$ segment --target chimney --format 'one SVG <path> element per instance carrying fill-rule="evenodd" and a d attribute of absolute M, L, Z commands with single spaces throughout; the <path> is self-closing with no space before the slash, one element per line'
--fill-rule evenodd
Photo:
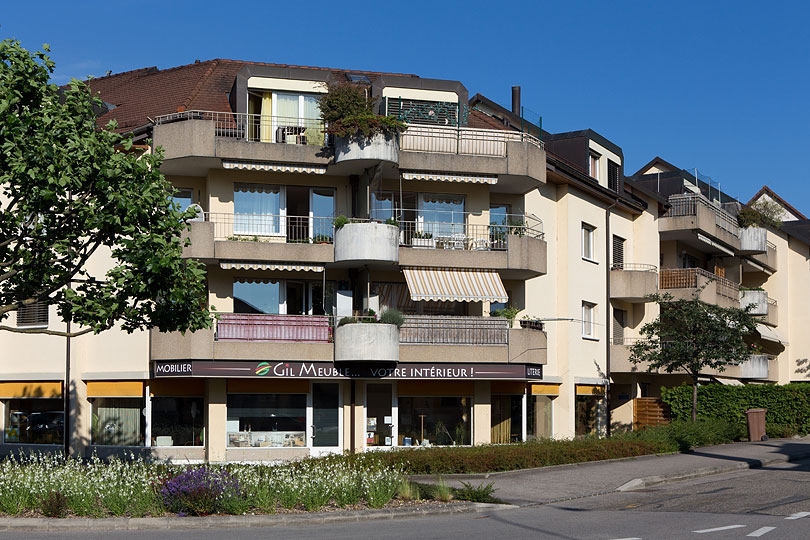
<path fill-rule="evenodd" d="M 522 115 L 521 114 L 521 86 L 512 86 L 512 113 L 518 116 Z"/>

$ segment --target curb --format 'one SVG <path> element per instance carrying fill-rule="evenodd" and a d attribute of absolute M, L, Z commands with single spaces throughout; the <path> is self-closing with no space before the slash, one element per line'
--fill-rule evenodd
<path fill-rule="evenodd" d="M 204 529 L 278 527 L 300 525 L 315 525 L 333 523 L 402 519 L 418 517 L 438 516 L 482 512 L 513 507 L 508 505 L 466 502 L 437 508 L 419 507 L 400 509 L 364 510 L 339 512 L 324 512 L 309 514 L 186 517 L 140 518 L 69 518 L 65 519 L 51 518 L 20 518 L 14 517 L 0 518 L 0 531 L 101 531 L 124 530 Z"/>
<path fill-rule="evenodd" d="M 777 457 L 769 459 L 751 459 L 747 461 L 723 466 L 708 467 L 696 469 L 687 473 L 674 473 L 669 475 L 651 476 L 633 479 L 618 487 L 615 491 L 623 492 L 637 490 L 658 485 L 723 473 L 741 470 L 761 468 L 773 464 L 790 462 L 810 458 L 810 452 L 804 452 L 789 456 Z"/>

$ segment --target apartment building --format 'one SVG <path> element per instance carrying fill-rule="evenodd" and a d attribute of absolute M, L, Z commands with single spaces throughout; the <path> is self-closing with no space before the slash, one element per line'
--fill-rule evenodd
<path fill-rule="evenodd" d="M 126 334 L 117 330 L 71 339 L 0 334 L 0 344 L 12 353 L 0 358 L 1 451 L 56 448 L 62 441 L 62 397 L 66 363 L 70 364 L 71 446 L 76 455 L 117 453 L 125 449 L 177 460 L 241 461 L 286 459 L 327 453 L 428 445 L 468 445 L 603 433 L 635 423 L 635 400 L 682 381 L 683 376 L 650 374 L 629 363 L 627 347 L 658 310 L 645 296 L 660 289 L 687 295 L 706 281 L 705 300 L 732 305 L 760 300 L 762 359 L 710 376 L 715 380 L 787 382 L 804 367 L 803 312 L 794 295 L 806 294 L 808 242 L 804 216 L 784 202 L 785 211 L 797 219 L 778 230 L 742 234 L 734 224 L 734 201 L 660 158 L 626 179 L 622 148 L 592 130 L 551 134 L 522 117 L 518 90 L 510 110 L 477 93 L 471 99 L 463 83 L 408 75 L 215 60 L 162 70 L 150 68 L 94 79 L 91 84 L 108 106 L 98 122 L 116 120 L 121 131 L 132 132 L 144 151 L 164 151 L 162 171 L 176 188 L 175 202 L 198 209 L 184 254 L 206 264 L 209 299 L 219 315 L 212 329 L 184 335 L 154 331 Z M 380 114 L 395 115 L 409 125 L 399 138 L 352 145 L 330 137 L 319 117 L 317 98 L 328 90 L 326 83 L 358 84 L 377 99 Z M 63 328 L 53 308 L 22 311 L 11 324 Z M 406 315 L 403 326 L 351 323 L 392 308 Z M 98 253 L 89 263 L 92 274 L 103 275 L 106 254 Z M 513 323 L 493 312 L 507 307 L 518 310 Z M 776 302 L 784 312 L 778 325 Z M 756 196 L 779 198 L 768 190 Z"/>

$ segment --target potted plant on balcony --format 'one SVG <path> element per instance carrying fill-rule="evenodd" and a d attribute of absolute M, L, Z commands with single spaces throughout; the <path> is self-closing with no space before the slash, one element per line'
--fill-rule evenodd
<path fill-rule="evenodd" d="M 335 162 L 354 160 L 368 160 L 398 162 L 399 134 L 406 130 L 407 126 L 396 117 L 380 115 L 374 112 L 378 101 L 370 95 L 370 89 L 366 86 L 348 83 L 328 84 L 328 92 L 319 98 L 318 105 L 322 119 L 327 127 L 327 132 L 334 137 L 335 149 Z"/>
<path fill-rule="evenodd" d="M 506 318 L 509 324 L 509 328 L 513 327 L 514 320 L 520 309 L 510 306 L 505 308 L 492 310 L 490 313 L 490 316 L 495 317 L 502 317 Z"/>
<path fill-rule="evenodd" d="M 415 231 L 412 236 L 412 247 L 424 249 L 429 248 L 435 248 L 436 244 L 431 233 L 423 231 Z"/>

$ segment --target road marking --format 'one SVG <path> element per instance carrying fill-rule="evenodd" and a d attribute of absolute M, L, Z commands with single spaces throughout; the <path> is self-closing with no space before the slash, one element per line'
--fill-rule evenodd
<path fill-rule="evenodd" d="M 629 538 L 613 539 L 616 540 L 642 540 L 641 538 L 635 537 L 631 537 L 633 538 Z"/>
<path fill-rule="evenodd" d="M 787 520 L 793 520 L 800 519 L 805 517 L 810 516 L 810 512 L 799 512 L 791 515 L 785 518 Z"/>
<path fill-rule="evenodd" d="M 693 531 L 691 532 L 701 534 L 706 533 L 715 532 L 733 529 L 748 527 L 745 525 L 728 525 L 730 526 L 725 526 L 708 529 L 698 530 Z"/>
<path fill-rule="evenodd" d="M 747 535 L 747 537 L 760 537 L 771 531 L 775 529 L 777 527 L 773 527 L 767 526 L 766 527 L 762 527 L 758 529 Z"/>

